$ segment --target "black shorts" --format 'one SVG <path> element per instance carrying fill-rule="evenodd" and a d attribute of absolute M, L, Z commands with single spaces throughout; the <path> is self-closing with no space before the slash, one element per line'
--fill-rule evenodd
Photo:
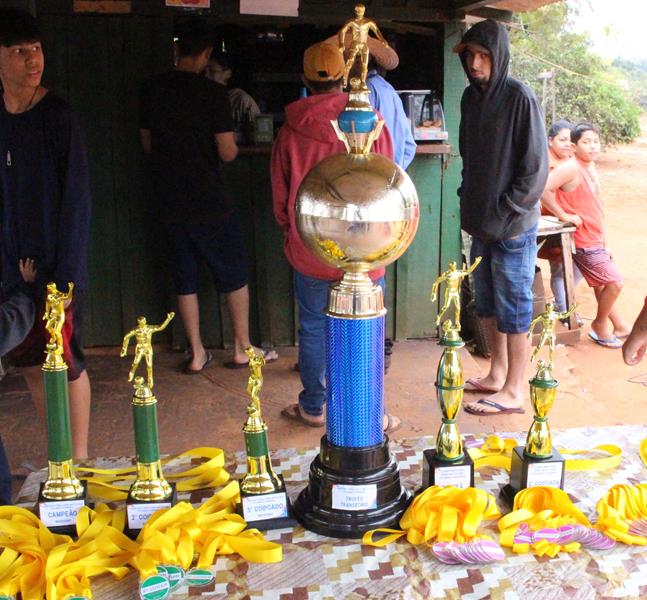
<path fill-rule="evenodd" d="M 68 381 L 74 381 L 81 375 L 86 368 L 86 362 L 82 342 L 83 304 L 83 294 L 75 289 L 72 301 L 65 311 L 65 320 L 62 331 L 64 351 L 63 357 L 68 367 Z M 36 315 L 34 324 L 24 341 L 6 356 L 8 363 L 16 367 L 29 367 L 41 365 L 45 362 L 45 347 L 50 338 L 49 334 L 45 328 L 45 321 L 41 318 L 45 310 L 45 298 L 36 301 Z"/>
<path fill-rule="evenodd" d="M 198 292 L 199 268 L 200 258 L 206 262 L 212 274 L 216 289 L 221 293 L 230 293 L 248 284 L 248 265 L 238 218 L 235 214 L 216 220 L 211 223 L 190 225 L 166 224 L 169 245 L 168 249 L 171 269 L 177 295 L 194 294 Z"/>

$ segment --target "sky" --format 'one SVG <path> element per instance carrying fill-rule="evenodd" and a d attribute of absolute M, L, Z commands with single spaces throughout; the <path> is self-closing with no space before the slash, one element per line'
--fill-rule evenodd
<path fill-rule="evenodd" d="M 647 59 L 646 29 L 647 25 L 647 0 L 566 0 L 580 6 L 580 18 L 574 28 L 578 31 L 588 31 L 594 43 L 595 52 L 607 58 Z"/>

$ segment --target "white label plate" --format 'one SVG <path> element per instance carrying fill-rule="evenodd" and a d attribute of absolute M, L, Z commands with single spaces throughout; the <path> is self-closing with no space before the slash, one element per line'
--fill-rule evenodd
<path fill-rule="evenodd" d="M 434 485 L 441 486 L 453 486 L 461 489 L 465 489 L 471 486 L 471 470 L 469 464 L 460 466 L 434 467 Z"/>
<path fill-rule="evenodd" d="M 341 510 L 358 511 L 372 509 L 377 507 L 377 487 L 375 484 L 367 485 L 351 485 L 335 484 L 332 488 L 332 508 Z"/>
<path fill-rule="evenodd" d="M 141 529 L 152 514 L 158 510 L 171 507 L 171 502 L 161 502 L 159 503 L 139 503 L 127 504 L 128 528 L 131 529 Z"/>
<path fill-rule="evenodd" d="M 527 487 L 548 486 L 559 488 L 561 483 L 562 475 L 565 463 L 563 462 L 549 462 L 545 463 L 529 463 L 527 470 Z"/>
<path fill-rule="evenodd" d="M 80 509 L 85 503 L 83 499 L 60 501 L 50 501 L 40 502 L 39 507 L 39 515 L 42 522 L 48 527 L 64 527 L 76 524 L 78 513 Z"/>
<path fill-rule="evenodd" d="M 286 517 L 288 516 L 288 504 L 286 492 L 278 492 L 276 493 L 259 495 L 255 496 L 251 495 L 242 498 L 243 518 L 249 522 Z"/>

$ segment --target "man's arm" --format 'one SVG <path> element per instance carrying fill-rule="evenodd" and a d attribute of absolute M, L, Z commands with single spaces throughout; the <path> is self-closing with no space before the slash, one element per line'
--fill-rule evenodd
<path fill-rule="evenodd" d="M 120 354 L 121 358 L 122 357 L 126 356 L 130 338 L 135 334 L 135 333 L 134 329 L 124 336 L 122 343 L 122 348 Z"/>
<path fill-rule="evenodd" d="M 516 153 L 516 172 L 510 187 L 502 195 L 501 200 L 507 205 L 510 210 L 520 214 L 526 214 L 536 210 L 538 202 L 543 192 L 548 174 L 548 148 L 544 128 L 544 122 L 540 107 L 534 95 L 525 95 L 518 99 L 518 104 L 514 110 L 512 134 Z"/>
<path fill-rule="evenodd" d="M 374 34 L 375 34 L 378 40 L 383 43 L 384 46 L 388 47 L 388 43 L 387 41 L 382 34 L 378 27 L 374 21 L 370 21 L 368 25 L 371 32 L 372 30 Z"/>
<path fill-rule="evenodd" d="M 235 140 L 235 135 L 233 131 L 229 131 L 227 132 L 217 133 L 214 135 L 218 156 L 224 162 L 231 162 L 238 156 L 238 147 Z"/>
<path fill-rule="evenodd" d="M 276 221 L 286 235 L 289 231 L 290 223 L 288 212 L 288 204 L 290 193 L 290 163 L 289 156 L 285 150 L 283 139 L 285 135 L 283 127 L 280 131 L 272 148 L 270 173 L 273 202 L 273 212 Z"/>
<path fill-rule="evenodd" d="M 630 334 L 622 348 L 623 359 L 626 364 L 632 366 L 641 362 L 647 350 L 647 299 L 646 297 L 645 304 L 635 321 Z"/>
<path fill-rule="evenodd" d="M 140 140 L 142 147 L 143 151 L 146 155 L 150 155 L 152 151 L 151 130 L 147 129 L 140 128 L 139 132 L 140 136 Z"/>

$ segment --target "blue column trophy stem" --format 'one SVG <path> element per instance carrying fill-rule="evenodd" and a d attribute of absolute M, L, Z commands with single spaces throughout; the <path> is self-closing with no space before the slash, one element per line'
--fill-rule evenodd
<path fill-rule="evenodd" d="M 410 495 L 401 484 L 397 462 L 389 450 L 389 438 L 383 433 L 384 397 L 384 341 L 385 311 L 381 288 L 370 279 L 369 272 L 391 263 L 402 255 L 413 239 L 419 221 L 419 205 L 416 191 L 408 175 L 390 159 L 370 152 L 371 145 L 379 135 L 383 125 L 369 103 L 365 82 L 352 77 L 349 101 L 333 126 L 349 152 L 329 156 L 314 167 L 303 180 L 297 196 L 297 225 L 303 241 L 320 260 L 345 272 L 343 279 L 331 285 L 326 320 L 326 435 L 322 437 L 320 452 L 311 465 L 308 485 L 299 495 L 293 507 L 296 518 L 307 528 L 324 535 L 356 539 L 372 528 L 396 526 L 410 499 Z"/>

